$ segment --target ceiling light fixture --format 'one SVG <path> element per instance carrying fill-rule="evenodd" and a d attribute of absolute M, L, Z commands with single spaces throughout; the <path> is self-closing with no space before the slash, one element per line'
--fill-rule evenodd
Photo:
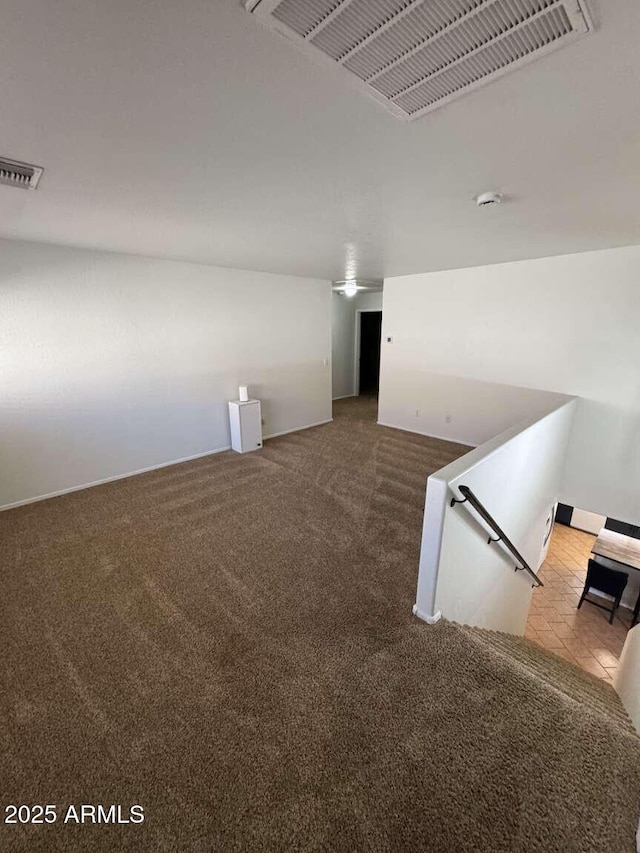
<path fill-rule="evenodd" d="M 488 191 L 480 194 L 475 198 L 476 204 L 480 207 L 482 207 L 490 205 L 501 204 L 504 199 L 500 193 L 492 191 Z"/>
<path fill-rule="evenodd" d="M 357 284 L 355 280 L 346 281 L 344 287 L 342 291 L 344 295 L 351 298 L 355 296 L 358 289 Z"/>

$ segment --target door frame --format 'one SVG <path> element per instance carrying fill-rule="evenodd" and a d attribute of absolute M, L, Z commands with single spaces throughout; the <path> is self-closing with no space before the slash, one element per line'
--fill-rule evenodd
<path fill-rule="evenodd" d="M 358 396 L 360 392 L 360 355 L 361 333 L 361 315 L 364 313 L 379 313 L 382 315 L 382 308 L 371 308 L 369 309 L 356 309 L 355 316 L 355 335 L 354 364 L 354 380 L 353 384 L 354 392 L 354 396 Z M 382 339 L 382 330 L 381 337 Z M 381 358 L 380 365 L 381 367 Z"/>

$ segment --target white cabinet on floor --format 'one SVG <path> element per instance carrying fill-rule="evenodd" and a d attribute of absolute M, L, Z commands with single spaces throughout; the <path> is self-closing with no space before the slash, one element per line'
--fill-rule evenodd
<path fill-rule="evenodd" d="M 246 401 L 229 401 L 229 410 L 232 448 L 239 453 L 246 453 L 262 447 L 262 435 L 261 408 L 259 400 L 250 400 Z"/>

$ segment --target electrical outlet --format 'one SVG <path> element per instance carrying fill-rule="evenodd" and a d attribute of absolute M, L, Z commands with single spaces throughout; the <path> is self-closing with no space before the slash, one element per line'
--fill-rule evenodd
<path fill-rule="evenodd" d="M 415 413 L 416 417 L 419 417 L 420 415 L 420 410 L 418 409 L 416 409 Z"/>
<path fill-rule="evenodd" d="M 446 415 L 445 418 L 445 423 L 449 424 L 450 423 L 452 422 L 452 416 L 450 415 Z"/>
<path fill-rule="evenodd" d="M 261 418 L 261 422 L 262 426 L 265 426 L 266 422 L 267 421 L 263 418 Z"/>

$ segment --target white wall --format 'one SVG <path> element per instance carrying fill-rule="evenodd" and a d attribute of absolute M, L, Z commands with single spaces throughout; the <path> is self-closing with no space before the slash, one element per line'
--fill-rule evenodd
<path fill-rule="evenodd" d="M 438 401 L 430 408 L 429 393 L 422 391 L 425 372 L 571 394 L 584 398 L 578 406 L 561 499 L 565 503 L 634 523 L 640 523 L 640 333 L 640 246 L 545 259 L 385 279 L 382 360 L 379 419 L 409 429 L 417 430 L 415 410 L 426 407 L 436 426 L 429 422 L 424 430 L 469 441 L 477 434 L 484 435 L 518 418 L 523 408 L 511 414 L 514 397 L 481 414 L 482 423 L 476 423 L 466 405 L 462 412 L 464 429 L 455 416 L 449 429 Z M 383 341 L 390 334 L 394 343 Z"/>
<path fill-rule="evenodd" d="M 358 310 L 382 310 L 383 300 L 383 295 L 382 291 L 359 292 L 355 298 L 355 308 Z"/>
<path fill-rule="evenodd" d="M 499 544 L 487 544 L 489 529 L 469 503 L 449 505 L 451 497 L 460 497 L 458 485 L 468 485 L 535 571 L 539 568 L 549 514 L 558 497 L 576 401 L 561 401 L 555 410 L 540 419 L 532 419 L 512 428 L 432 475 L 428 480 L 416 606 L 417 615 L 429 619 L 440 612 L 445 618 L 462 623 L 523 635 L 532 593 L 531 581 L 525 572 L 515 572 L 515 559 Z"/>
<path fill-rule="evenodd" d="M 574 507 L 571 518 L 571 527 L 587 532 L 597 536 L 605 525 L 606 521 L 606 516 L 594 513 Z"/>
<path fill-rule="evenodd" d="M 9 241 L 0 241 L 0 507 L 111 477 L 224 448 L 230 444 L 227 401 L 236 398 L 238 383 L 248 384 L 251 394 L 262 399 L 265 435 L 304 427 L 330 418 L 330 282 Z"/>
<path fill-rule="evenodd" d="M 618 693 L 636 729 L 640 735 L 640 624 L 629 631 L 614 679 L 614 688 Z"/>
<path fill-rule="evenodd" d="M 382 310 L 382 292 L 373 291 L 359 293 L 354 297 L 346 297 L 340 293 L 334 292 L 332 296 L 332 395 L 333 399 L 353 395 L 355 390 L 354 386 L 355 370 L 355 326 L 357 310 Z"/>
<path fill-rule="evenodd" d="M 474 446 L 479 445 L 524 419 L 543 415 L 553 409 L 565 395 L 497 383 L 483 382 L 467 378 L 433 373 L 416 368 L 410 360 L 406 360 L 402 347 L 384 343 L 383 330 L 383 350 L 385 354 L 381 368 L 381 387 L 378 423 Z"/>
<path fill-rule="evenodd" d="M 349 298 L 337 292 L 332 292 L 332 395 L 333 399 L 350 396 L 354 393 L 354 349 L 355 307 L 354 302 L 357 297 Z"/>

